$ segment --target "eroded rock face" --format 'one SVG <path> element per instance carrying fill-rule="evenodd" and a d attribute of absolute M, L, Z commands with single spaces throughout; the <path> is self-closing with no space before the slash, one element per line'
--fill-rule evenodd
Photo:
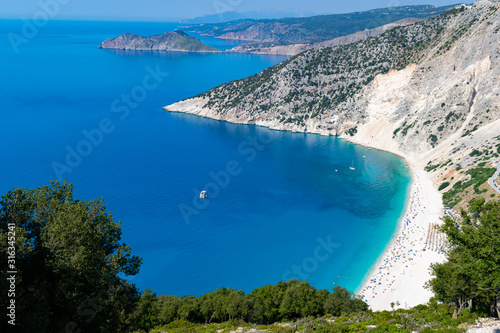
<path fill-rule="evenodd" d="M 136 50 L 172 51 L 193 52 L 220 52 L 219 50 L 204 44 L 197 39 L 179 30 L 170 32 L 159 35 L 146 37 L 134 34 L 124 34 L 117 37 L 105 40 L 102 44 L 100 48 L 113 49 Z"/>

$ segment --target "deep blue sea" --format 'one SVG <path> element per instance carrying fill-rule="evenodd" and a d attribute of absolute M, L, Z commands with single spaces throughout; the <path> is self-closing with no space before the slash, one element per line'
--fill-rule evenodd
<path fill-rule="evenodd" d="M 305 279 L 320 289 L 340 285 L 355 291 L 392 237 L 404 208 L 411 176 L 403 160 L 393 155 L 357 146 L 335 138 L 267 130 L 259 127 L 230 124 L 183 114 L 167 113 L 161 107 L 223 83 L 251 75 L 282 61 L 285 57 L 233 54 L 197 54 L 162 52 L 128 52 L 97 49 L 102 40 L 127 32 L 150 35 L 172 30 L 176 24 L 167 23 L 51 21 L 31 32 L 22 21 L 4 20 L 0 22 L 0 193 L 5 193 L 15 187 L 35 188 L 58 178 L 66 178 L 75 185 L 75 198 L 87 200 L 103 197 L 114 217 L 122 222 L 123 239 L 144 261 L 140 274 L 129 279 L 141 289 L 148 287 L 158 293 L 200 295 L 223 286 L 250 291 L 257 287 L 292 278 Z M 239 43 L 202 37 L 203 42 L 219 48 L 229 48 Z M 209 199 L 198 200 L 199 192 L 207 188 Z"/>

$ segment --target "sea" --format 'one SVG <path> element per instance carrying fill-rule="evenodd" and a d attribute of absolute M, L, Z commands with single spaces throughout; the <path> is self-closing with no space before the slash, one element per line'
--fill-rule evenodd
<path fill-rule="evenodd" d="M 247 293 L 261 286 L 295 278 L 307 281 L 317 288 L 330 289 L 337 285 L 356 291 L 396 232 L 408 197 L 411 175 L 403 159 L 394 155 L 352 144 L 334 137 L 276 131 L 260 127 L 234 124 L 178 113 L 166 113 L 162 107 L 229 81 L 244 78 L 285 60 L 283 56 L 239 54 L 205 54 L 108 50 L 97 48 L 103 40 L 125 33 L 155 35 L 178 28 L 177 23 L 0 20 L 0 193 L 4 194 L 15 187 L 32 188 L 65 178 L 75 186 L 74 197 L 80 200 L 103 199 L 116 221 L 122 221 L 122 239 L 144 262 L 138 275 L 126 278 L 141 290 L 148 288 L 159 294 L 199 296 L 221 287 L 240 289 Z M 241 42 L 197 36 L 205 43 L 220 49 L 229 49 Z M 200 200 L 201 190 L 207 190 L 208 198 Z"/>

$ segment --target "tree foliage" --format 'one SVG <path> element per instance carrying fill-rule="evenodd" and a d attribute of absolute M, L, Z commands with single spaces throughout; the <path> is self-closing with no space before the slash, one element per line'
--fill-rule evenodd
<path fill-rule="evenodd" d="M 437 299 L 449 303 L 453 303 L 455 307 L 455 317 L 467 305 L 471 308 L 473 304 L 477 308 L 486 308 L 490 307 L 498 317 L 500 310 L 499 306 L 500 268 L 500 201 L 485 203 L 484 199 L 479 198 L 471 201 L 469 205 L 469 212 L 462 211 L 463 223 L 459 225 L 449 217 L 445 218 L 442 230 L 448 237 L 451 247 L 448 253 L 448 262 L 431 265 L 431 271 L 435 277 L 428 283 L 428 287 L 436 294 Z"/>
<path fill-rule="evenodd" d="M 6 264 L 10 248 L 15 248 L 16 285 L 15 290 L 16 318 L 16 327 L 25 332 L 76 332 L 80 329 L 84 331 L 114 332 L 120 329 L 124 322 L 124 315 L 132 310 L 138 295 L 136 289 L 119 276 L 120 272 L 126 275 L 137 274 L 142 261 L 139 257 L 131 255 L 130 247 L 120 243 L 121 231 L 120 226 L 106 210 L 102 200 L 83 201 L 73 200 L 73 186 L 64 182 L 54 182 L 31 190 L 15 188 L 2 197 L 0 204 L 0 260 Z M 2 269 L 2 290 L 8 287 L 6 279 L 12 268 L 4 265 Z M 6 307 L 9 300 L 2 296 L 2 307 Z"/>
<path fill-rule="evenodd" d="M 343 314 L 364 311 L 368 310 L 368 305 L 360 299 L 356 297 L 351 293 L 347 290 L 338 286 L 333 287 L 333 292 L 328 295 L 326 300 L 325 307 L 326 312 L 335 316 L 339 316 Z"/>
<path fill-rule="evenodd" d="M 152 320 L 150 324 L 163 325 L 173 323 L 179 320 L 207 324 L 238 320 L 254 323 L 268 324 L 284 320 L 290 320 L 312 316 L 317 317 L 330 313 L 334 313 L 338 316 L 351 313 L 364 311 L 368 310 L 368 305 L 352 293 L 343 288 L 335 287 L 332 294 L 326 290 L 318 290 L 305 281 L 291 280 L 286 282 L 282 281 L 275 285 L 268 285 L 258 288 L 246 295 L 240 290 L 225 288 L 218 289 L 212 292 L 199 297 L 188 296 L 182 297 L 163 295 L 157 297 L 157 318 Z M 145 293 L 142 297 L 147 297 Z"/>

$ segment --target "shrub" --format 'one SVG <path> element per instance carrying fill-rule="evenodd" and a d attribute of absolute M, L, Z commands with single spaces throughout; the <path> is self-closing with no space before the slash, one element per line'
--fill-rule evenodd
<path fill-rule="evenodd" d="M 441 184 L 438 189 L 440 191 L 444 189 L 450 185 L 450 184 L 449 182 L 445 182 Z"/>

